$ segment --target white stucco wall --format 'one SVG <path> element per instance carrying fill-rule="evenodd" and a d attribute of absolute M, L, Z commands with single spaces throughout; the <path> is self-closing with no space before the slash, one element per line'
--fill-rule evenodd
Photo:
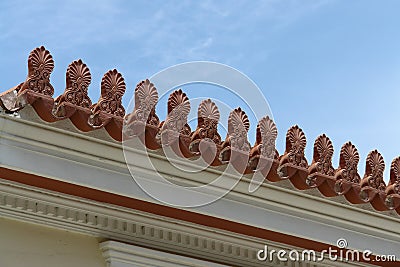
<path fill-rule="evenodd" d="M 65 267 L 70 266 L 81 267 L 106 267 L 105 261 L 101 254 L 98 241 L 96 238 L 88 236 L 36 225 L 29 223 L 23 223 L 8 219 L 0 218 L 0 267 L 23 267 L 27 266 L 32 267 Z"/>

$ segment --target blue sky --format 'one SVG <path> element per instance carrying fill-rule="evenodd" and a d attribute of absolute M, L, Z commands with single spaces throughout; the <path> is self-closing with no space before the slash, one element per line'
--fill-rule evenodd
<path fill-rule="evenodd" d="M 50 80 L 56 89 L 55 96 L 61 94 L 65 86 L 65 71 L 69 63 L 79 58 L 89 65 L 92 75 L 92 83 L 89 89 L 90 98 L 96 103 L 99 95 L 101 77 L 108 69 L 117 68 L 124 75 L 128 89 L 123 101 L 127 106 L 137 82 L 171 65 L 194 60 L 210 60 L 230 65 L 248 75 L 260 88 L 268 100 L 279 130 L 277 146 L 280 153 L 284 152 L 285 134 L 290 125 L 298 124 L 306 133 L 308 144 L 306 151 L 307 157 L 311 162 L 313 142 L 319 134 L 325 133 L 332 139 L 335 148 L 334 167 L 338 165 L 338 153 L 342 144 L 350 140 L 358 147 L 361 158 L 359 170 L 363 176 L 367 153 L 376 147 L 383 155 L 388 168 L 391 160 L 400 154 L 399 136 L 400 94 L 400 2 L 393 0 L 380 1 L 364 0 L 317 0 L 213 1 L 37 1 L 0 1 L 0 23 L 1 73 L 0 90 L 4 91 L 25 79 L 27 54 L 35 47 L 45 45 L 51 52 L 55 60 L 55 69 Z M 255 133 L 251 131 L 248 138 L 253 141 Z M 163 114 L 164 105 L 157 108 Z M 194 86 L 195 90 L 201 90 L 201 86 Z"/>

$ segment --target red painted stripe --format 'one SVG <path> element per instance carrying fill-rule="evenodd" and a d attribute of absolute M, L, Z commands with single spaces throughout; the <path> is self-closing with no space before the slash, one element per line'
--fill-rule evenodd
<path fill-rule="evenodd" d="M 88 199 L 104 203 L 107 203 L 141 211 L 192 223 L 239 234 L 263 239 L 285 244 L 306 249 L 312 249 L 316 251 L 327 250 L 331 245 L 298 237 L 277 232 L 223 219 L 163 205 L 132 198 L 90 188 L 78 185 L 56 180 L 36 175 L 0 167 L 0 178 L 3 179 L 16 182 L 57 192 Z M 388 263 L 370 263 L 379 266 L 400 266 L 400 261 Z"/>

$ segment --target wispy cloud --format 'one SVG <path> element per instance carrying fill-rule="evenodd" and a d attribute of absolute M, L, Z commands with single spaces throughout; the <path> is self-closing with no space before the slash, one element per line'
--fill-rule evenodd
<path fill-rule="evenodd" d="M 0 1 L 0 42 L 7 44 L 16 44 L 11 49 L 21 49 L 28 50 L 43 44 L 52 51 L 58 52 L 57 61 L 64 69 L 70 61 L 84 55 L 92 60 L 88 63 L 92 72 L 93 80 L 99 80 L 106 69 L 117 67 L 129 74 L 127 79 L 132 79 L 132 83 L 162 69 L 175 64 L 195 60 L 210 60 L 241 67 L 243 71 L 253 68 L 253 64 L 241 64 L 245 61 L 255 63 L 261 59 L 265 59 L 269 52 L 266 46 L 254 54 L 249 48 L 265 42 L 265 38 L 274 27 L 289 25 L 301 17 L 321 6 L 329 0 L 314 0 L 302 1 L 298 0 L 282 1 L 273 0 L 261 1 L 236 1 L 235 5 L 227 1 L 154 1 L 150 2 L 124 1 L 110 1 L 100 0 L 95 2 L 75 0 L 58 2 L 49 0 L 21 1 Z M 54 81 L 62 91 L 64 84 L 64 72 L 57 72 L 52 75 Z M 95 89 L 94 98 L 98 98 L 99 91 Z M 86 54 L 79 52 L 84 49 Z"/>
<path fill-rule="evenodd" d="M 328 0 L 298 1 L 300 0 L 282 1 L 273 0 L 265 1 L 237 1 L 234 6 L 229 2 L 202 1 L 196 2 L 177 1 L 173 2 L 156 1 L 146 5 L 125 1 L 98 1 L 94 3 L 90 1 L 67 1 L 59 2 L 40 0 L 38 1 L 21 1 L 3 2 L 0 6 L 2 19 L 0 40 L 24 39 L 39 40 L 45 40 L 53 45 L 54 49 L 69 48 L 81 45 L 103 45 L 119 43 L 126 43 L 126 52 L 130 48 L 139 57 L 157 58 L 160 65 L 166 65 L 187 60 L 204 59 L 221 60 L 218 51 L 230 47 L 239 51 L 247 41 L 242 38 L 250 39 L 252 35 L 257 35 L 257 30 L 261 28 L 271 28 L 289 24 L 308 12 L 316 9 L 325 4 Z M 236 57 L 241 58 L 236 51 Z M 217 48 L 211 52 L 212 47 Z"/>

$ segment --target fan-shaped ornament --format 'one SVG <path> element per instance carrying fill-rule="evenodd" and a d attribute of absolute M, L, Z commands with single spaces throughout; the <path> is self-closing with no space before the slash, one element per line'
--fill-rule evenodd
<path fill-rule="evenodd" d="M 218 108 L 214 102 L 209 99 L 203 100 L 200 104 L 198 108 L 198 126 L 196 130 L 193 135 L 192 140 L 197 139 L 209 139 L 213 140 L 216 144 L 220 144 L 221 138 L 218 133 L 217 129 L 220 115 Z"/>
<path fill-rule="evenodd" d="M 54 93 L 54 89 L 50 82 L 50 75 L 54 68 L 54 61 L 49 51 L 44 48 L 46 47 L 42 46 L 32 50 L 28 58 L 28 76 L 25 82 L 22 86 L 19 93 L 21 93 L 26 90 L 30 90 L 44 95 L 52 97 Z"/>
<path fill-rule="evenodd" d="M 365 175 L 368 179 L 368 185 L 376 189 L 381 190 L 385 190 L 386 187 L 383 181 L 383 176 L 385 165 L 384 160 L 381 154 L 376 150 L 374 150 L 369 153 L 366 160 L 366 173 Z"/>
<path fill-rule="evenodd" d="M 390 179 L 390 186 L 392 186 L 395 193 L 400 195 L 400 157 L 398 157 L 394 159 L 391 164 Z"/>
<path fill-rule="evenodd" d="M 202 120 L 206 119 L 213 120 L 218 122 L 220 118 L 220 113 L 217 106 L 216 105 L 211 99 L 206 99 L 208 100 L 203 100 L 200 104 L 198 108 L 198 120 Z"/>
<path fill-rule="evenodd" d="M 322 174 L 333 176 L 334 174 L 334 169 L 332 165 L 332 159 L 334 151 L 333 145 L 330 139 L 324 134 L 321 134 L 316 140 L 314 144 L 314 155 L 313 159 L 316 164 L 317 171 Z"/>
<path fill-rule="evenodd" d="M 170 96 L 168 100 L 168 113 L 167 118 L 162 127 L 162 131 L 166 130 L 170 130 L 174 132 L 177 132 L 184 135 L 190 135 L 191 131 L 189 126 L 187 123 L 187 118 L 189 114 L 190 110 L 190 103 L 188 98 L 184 92 L 180 89 L 173 92 Z"/>
<path fill-rule="evenodd" d="M 126 88 L 125 82 L 123 77 L 121 73 L 120 73 L 115 69 L 111 70 L 104 74 L 101 84 L 101 96 L 97 104 L 93 108 L 93 113 L 97 113 L 98 111 L 102 111 L 109 114 L 119 117 L 124 117 L 125 113 L 124 107 L 122 105 L 122 97 L 125 92 Z"/>
<path fill-rule="evenodd" d="M 249 119 L 244 111 L 240 107 L 233 110 L 230 114 L 228 120 L 228 133 L 230 142 L 230 146 L 234 149 L 239 150 L 245 152 L 250 152 L 250 145 L 247 139 L 247 133 L 249 129 L 250 125 Z"/>
<path fill-rule="evenodd" d="M 392 184 L 396 183 L 400 183 L 400 157 L 398 157 L 394 159 L 391 164 L 391 172 L 390 183 Z"/>
<path fill-rule="evenodd" d="M 155 107 L 158 101 L 158 93 L 156 88 L 153 83 L 152 83 L 147 79 L 137 84 L 135 91 L 135 108 L 133 114 L 135 120 L 155 126 L 158 126 L 159 122 L 159 119 L 155 113 Z"/>
<path fill-rule="evenodd" d="M 68 67 L 66 75 L 66 88 L 63 94 L 55 100 L 56 104 L 59 105 L 63 102 L 68 102 L 74 105 L 86 108 L 90 108 L 92 104 L 90 99 L 88 95 L 88 87 L 91 81 L 91 75 L 88 67 L 80 59 L 72 62 Z"/>
<path fill-rule="evenodd" d="M 276 151 L 275 144 L 278 132 L 275 123 L 267 116 L 260 120 L 257 126 L 257 139 L 260 139 L 262 145 L 261 148 L 261 155 L 267 158 L 272 159 L 276 156 L 277 152 Z"/>
<path fill-rule="evenodd" d="M 346 142 L 342 147 L 340 153 L 339 169 L 342 170 L 341 173 L 342 178 L 343 178 L 349 182 L 355 183 L 357 184 L 359 183 L 361 179 L 358 173 L 359 154 L 357 148 L 350 142 Z"/>
<path fill-rule="evenodd" d="M 286 138 L 286 150 L 288 154 L 288 162 L 294 165 L 306 168 L 307 166 L 307 161 L 305 158 L 304 153 L 306 145 L 306 138 L 304 133 L 301 128 L 300 128 L 296 125 L 290 128 L 287 133 Z"/>

